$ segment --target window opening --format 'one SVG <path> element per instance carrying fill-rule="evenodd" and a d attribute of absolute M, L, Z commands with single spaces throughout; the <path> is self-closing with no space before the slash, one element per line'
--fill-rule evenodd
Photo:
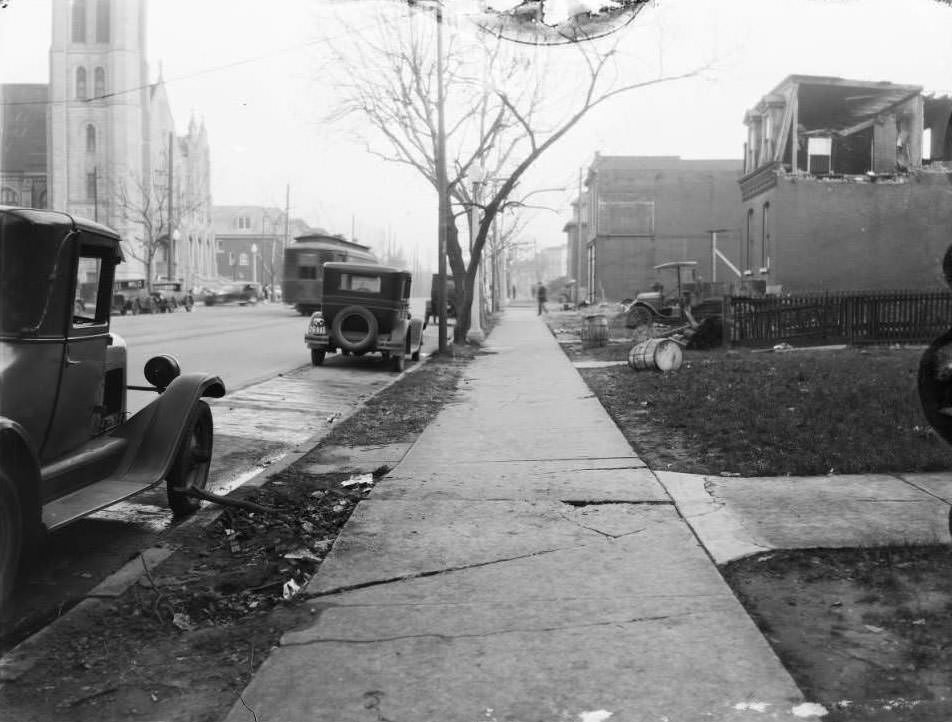
<path fill-rule="evenodd" d="M 96 132 L 94 126 L 90 124 L 86 128 L 86 151 L 89 153 L 95 153 L 96 149 Z"/>
<path fill-rule="evenodd" d="M 72 41 L 76 43 L 85 43 L 86 33 L 86 4 L 85 0 L 73 0 L 72 5 Z"/>
<path fill-rule="evenodd" d="M 87 100 L 87 84 L 86 86 L 87 74 L 85 68 L 79 67 L 76 72 L 76 99 L 81 100 Z"/>
<path fill-rule="evenodd" d="M 105 95 L 105 70 L 101 67 L 97 67 L 94 72 L 94 97 L 101 97 Z"/>
<path fill-rule="evenodd" d="M 102 43 L 109 42 L 110 28 L 110 0 L 98 0 L 96 14 L 96 41 Z"/>

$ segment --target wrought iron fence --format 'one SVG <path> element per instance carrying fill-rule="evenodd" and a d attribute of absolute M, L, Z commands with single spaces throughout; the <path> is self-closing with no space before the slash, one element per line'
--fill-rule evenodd
<path fill-rule="evenodd" d="M 889 291 L 817 293 L 761 298 L 725 297 L 725 337 L 735 346 L 767 346 L 786 341 L 794 345 L 837 344 L 926 343 L 944 332 L 952 315 L 952 294 L 947 290 L 899 290 Z"/>

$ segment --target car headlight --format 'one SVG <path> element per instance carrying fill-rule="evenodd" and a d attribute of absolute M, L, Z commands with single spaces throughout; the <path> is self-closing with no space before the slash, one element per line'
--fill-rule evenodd
<path fill-rule="evenodd" d="M 320 312 L 312 314 L 309 324 L 308 333 L 317 334 L 321 334 L 325 333 L 325 320 Z"/>

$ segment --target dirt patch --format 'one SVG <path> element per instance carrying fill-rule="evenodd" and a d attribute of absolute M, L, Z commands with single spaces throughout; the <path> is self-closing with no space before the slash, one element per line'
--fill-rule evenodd
<path fill-rule="evenodd" d="M 724 575 L 807 697 L 830 709 L 829 722 L 946 722 L 952 718 L 952 550 L 947 546 L 793 551 L 769 553 L 731 563 L 724 568 Z"/>
<path fill-rule="evenodd" d="M 166 537 L 179 550 L 116 599 L 82 606 L 41 639 L 26 671 L 0 688 L 0 718 L 26 722 L 65 719 L 77 722 L 141 720 L 205 722 L 222 718 L 283 633 L 313 619 L 317 607 L 303 603 L 297 593 L 319 567 L 353 509 L 388 469 L 379 467 L 357 480 L 345 473 L 310 474 L 302 469 L 326 447 L 365 446 L 412 441 L 454 393 L 472 351 L 463 351 L 450 358 L 437 358 L 380 393 L 358 413 L 339 425 L 315 450 L 256 490 L 238 489 L 231 496 L 264 506 L 272 511 L 256 513 L 227 507 L 209 526 L 183 524 Z"/>

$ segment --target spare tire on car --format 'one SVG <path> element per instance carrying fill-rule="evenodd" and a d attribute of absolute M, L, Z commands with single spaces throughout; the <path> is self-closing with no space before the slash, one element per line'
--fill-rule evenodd
<path fill-rule="evenodd" d="M 332 326 L 333 334 L 341 348 L 352 353 L 359 353 L 364 352 L 374 347 L 377 341 L 378 327 L 377 320 L 371 311 L 365 307 L 357 305 L 350 305 L 335 314 Z M 353 338 L 354 331 L 352 327 L 345 328 L 345 324 L 354 317 L 361 319 L 366 328 L 361 337 Z"/>

